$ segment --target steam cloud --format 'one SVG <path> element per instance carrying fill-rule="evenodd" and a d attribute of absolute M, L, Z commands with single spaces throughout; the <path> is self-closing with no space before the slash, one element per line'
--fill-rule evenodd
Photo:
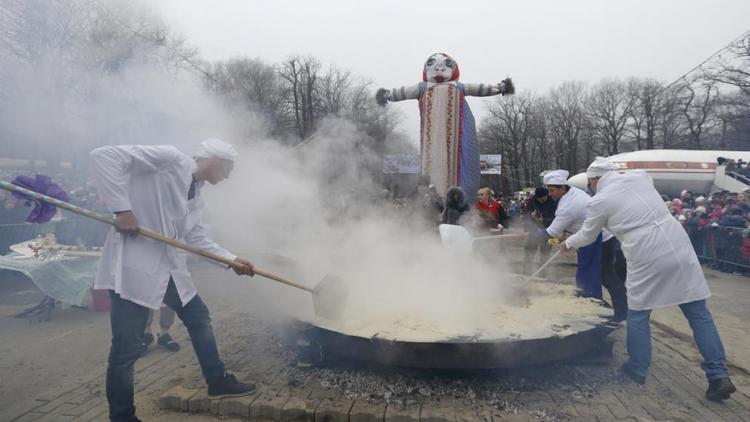
<path fill-rule="evenodd" d="M 266 137 L 263 119 L 251 113 L 232 109 L 207 92 L 197 75 L 164 67 L 153 50 L 149 60 L 98 61 L 110 65 L 105 71 L 90 68 L 97 53 L 89 48 L 76 52 L 89 59 L 73 60 L 75 51 L 51 48 L 30 59 L 8 60 L 12 53 L 4 52 L 5 95 L 16 105 L 0 113 L 3 127 L 2 150 L 22 150 L 29 144 L 41 151 L 57 151 L 61 156 L 83 162 L 89 149 L 108 144 L 173 144 L 189 154 L 204 137 L 218 137 L 233 142 L 242 151 L 231 179 L 217 186 L 204 189 L 208 202 L 206 220 L 220 243 L 256 262 L 264 263 L 269 253 L 288 258 L 295 266 L 277 265 L 279 272 L 312 286 L 327 273 L 335 273 L 352 285 L 348 317 L 377 319 L 403 312 L 447 324 L 462 324 L 474 305 L 501 302 L 508 290 L 502 281 L 508 267 L 501 256 L 483 257 L 452 254 L 441 245 L 435 229 L 428 232 L 418 230 L 417 217 L 398 212 L 387 202 L 371 169 L 380 167 L 380 159 L 369 146 L 367 137 L 343 119 L 326 120 L 313 140 L 295 151 Z M 273 300 L 289 311 L 312 312 L 308 295 L 288 289 L 275 288 Z M 64 2 L 14 4 L 17 15 L 51 13 Z M 23 30 L 16 31 L 22 42 L 30 41 Z M 116 2 L 121 8 L 129 2 Z M 134 20 L 137 12 L 127 16 Z"/>

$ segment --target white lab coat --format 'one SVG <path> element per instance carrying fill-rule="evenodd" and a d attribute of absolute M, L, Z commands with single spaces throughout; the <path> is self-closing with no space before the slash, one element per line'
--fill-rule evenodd
<path fill-rule="evenodd" d="M 200 189 L 203 183 L 197 183 L 194 198 L 188 202 L 187 195 L 196 167 L 195 161 L 172 146 L 147 146 L 129 145 L 101 147 L 91 152 L 99 194 L 112 211 L 132 210 L 142 227 L 233 260 L 237 257 L 219 246 L 208 237 L 200 219 L 205 204 Z M 124 236 L 112 229 L 107 236 L 95 280 L 95 288 L 113 290 L 123 298 L 152 309 L 158 309 L 162 302 L 171 276 L 174 281 L 182 303 L 187 304 L 197 293 L 187 267 L 187 253 L 171 246 L 142 236 L 133 237 Z"/>
<path fill-rule="evenodd" d="M 546 230 L 550 237 L 562 237 L 567 234 L 572 234 L 577 232 L 582 226 L 586 218 L 587 207 L 591 197 L 581 189 L 571 186 L 569 190 L 560 199 L 556 208 L 555 217 L 550 225 Z M 602 230 L 602 241 L 606 241 L 614 236 L 606 230 Z"/>
<path fill-rule="evenodd" d="M 586 210 L 591 197 L 581 189 L 571 186 L 568 192 L 563 195 L 558 202 L 554 219 L 550 225 L 546 230 L 549 236 L 554 237 L 562 237 L 567 234 L 572 234 L 577 232 L 581 227 L 586 217 Z M 604 229 L 603 234 L 603 241 L 608 240 L 614 236 Z"/>
<path fill-rule="evenodd" d="M 701 266 L 684 229 L 669 212 L 662 199 L 655 189 L 651 177 L 641 169 L 621 174 L 612 171 L 599 180 L 596 194 L 588 206 L 587 217 L 580 231 L 566 240 L 568 246 L 578 248 L 591 243 L 604 226 L 621 241 L 623 253 L 627 261 L 627 277 L 626 282 L 629 308 L 636 310 L 647 310 L 686 303 L 707 298 L 710 294 Z"/>

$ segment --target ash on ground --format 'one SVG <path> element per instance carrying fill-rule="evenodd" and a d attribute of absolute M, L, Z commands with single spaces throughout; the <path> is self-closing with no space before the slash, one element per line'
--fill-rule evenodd
<path fill-rule="evenodd" d="M 525 367 L 509 370 L 457 371 L 416 369 L 385 366 L 328 355 L 321 365 L 310 367 L 298 367 L 297 347 L 280 327 L 280 323 L 268 324 L 249 315 L 242 315 L 233 321 L 245 329 L 254 326 L 263 325 L 262 331 L 268 335 L 267 351 L 277 359 L 280 368 L 275 375 L 274 384 L 281 384 L 300 390 L 315 388 L 328 390 L 336 397 L 408 406 L 414 404 L 461 403 L 479 411 L 488 409 L 497 414 L 515 414 L 522 412 L 543 421 L 568 420 L 554 409 L 539 408 L 535 403 L 542 394 L 548 403 L 552 393 L 567 400 L 585 401 L 594 396 L 601 386 L 626 383 L 612 362 L 582 357 L 575 360 L 553 364 Z"/>

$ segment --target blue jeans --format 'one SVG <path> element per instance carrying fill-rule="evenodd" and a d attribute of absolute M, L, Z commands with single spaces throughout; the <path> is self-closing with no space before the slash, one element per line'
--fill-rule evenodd
<path fill-rule="evenodd" d="M 108 362 L 106 381 L 106 393 L 109 406 L 109 416 L 112 421 L 132 421 L 135 415 L 133 378 L 134 374 L 134 364 L 143 352 L 144 332 L 149 313 L 149 309 L 122 298 L 113 291 L 109 291 L 112 300 L 111 315 L 112 342 Z M 173 281 L 170 280 L 163 302 L 175 311 L 187 329 L 205 379 L 209 384 L 223 377 L 225 368 L 219 357 L 208 309 L 198 294 L 183 307 Z"/>
<path fill-rule="evenodd" d="M 694 339 L 703 358 L 702 367 L 709 381 L 730 376 L 725 365 L 725 354 L 721 340 L 711 314 L 707 307 L 705 299 L 679 305 L 683 313 L 688 320 L 693 333 Z M 627 347 L 629 358 L 628 366 L 636 375 L 646 376 L 651 363 L 651 339 L 649 322 L 651 310 L 635 310 L 629 309 L 627 320 Z"/>
<path fill-rule="evenodd" d="M 602 272 L 602 234 L 600 233 L 594 242 L 577 250 L 577 261 L 578 265 L 576 275 L 576 284 L 580 295 L 584 297 L 602 298 L 602 282 L 601 278 Z"/>

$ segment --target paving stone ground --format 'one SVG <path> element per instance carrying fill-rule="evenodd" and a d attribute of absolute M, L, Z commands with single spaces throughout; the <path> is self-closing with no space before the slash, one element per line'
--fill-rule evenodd
<path fill-rule="evenodd" d="M 379 367 L 344 360 L 325 367 L 301 368 L 296 366 L 295 351 L 279 333 L 279 321 L 263 317 L 239 307 L 212 307 L 215 329 L 224 361 L 239 377 L 255 381 L 258 386 L 257 394 L 239 398 L 210 399 L 207 395 L 194 354 L 183 331 L 177 337 L 184 347 L 178 353 L 154 350 L 139 360 L 136 366 L 136 403 L 144 420 L 193 420 L 356 421 L 567 421 L 662 421 L 750 421 L 750 369 L 731 359 L 736 353 L 730 353 L 730 367 L 739 391 L 724 403 L 709 402 L 703 397 L 706 385 L 700 365 L 701 359 L 690 337 L 667 320 L 659 320 L 652 326 L 654 364 L 645 386 L 636 385 L 619 374 L 618 368 L 625 359 L 624 328 L 613 333 L 614 357 L 588 356 L 561 363 L 502 371 L 445 372 Z M 0 410 L 0 421 L 107 421 L 103 370 L 98 370 L 37 395 L 32 403 L 4 403 Z M 733 338 L 733 347 L 749 344 Z M 714 305 L 714 313 L 721 313 L 720 307 Z"/>
<path fill-rule="evenodd" d="M 222 352 L 229 368 L 242 368 L 239 374 L 258 383 L 258 394 L 239 398 L 209 399 L 203 386 L 193 352 L 188 347 L 175 354 L 152 353 L 139 360 L 136 375 L 137 401 L 157 402 L 166 413 L 162 420 L 183 419 L 194 413 L 259 420 L 292 421 L 402 421 L 523 420 L 658 420 L 745 421 L 750 419 L 750 391 L 743 385 L 730 401 L 721 404 L 708 401 L 703 397 L 705 385 L 698 355 L 693 345 L 654 326 L 654 366 L 644 387 L 633 384 L 616 372 L 624 357 L 622 329 L 614 334 L 615 354 L 613 358 L 587 357 L 564 363 L 507 371 L 452 373 L 346 365 L 323 368 L 298 368 L 294 366 L 293 351 L 285 347 L 272 325 L 239 311 L 216 322 L 217 331 L 228 333 L 221 343 L 233 345 Z M 91 374 L 91 380 L 60 387 L 40 395 L 35 406 L 5 420 L 22 421 L 106 421 L 106 401 L 104 397 L 103 374 Z M 389 385 L 413 383 L 413 390 L 388 394 Z M 258 365 L 259 356 L 272 365 Z M 434 391 L 446 392 L 445 396 L 433 396 Z M 243 340 L 231 342 L 226 337 Z M 738 379 L 747 375 L 733 374 Z"/>

